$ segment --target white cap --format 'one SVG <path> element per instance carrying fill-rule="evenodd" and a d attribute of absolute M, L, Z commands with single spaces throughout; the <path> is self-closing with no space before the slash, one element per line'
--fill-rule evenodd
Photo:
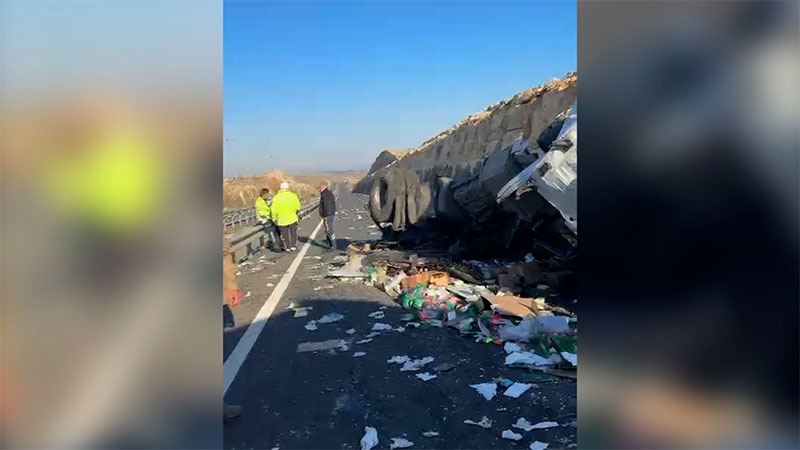
<path fill-rule="evenodd" d="M 289 183 L 287 182 L 281 182 L 280 187 L 282 189 L 289 189 L 290 187 Z"/>

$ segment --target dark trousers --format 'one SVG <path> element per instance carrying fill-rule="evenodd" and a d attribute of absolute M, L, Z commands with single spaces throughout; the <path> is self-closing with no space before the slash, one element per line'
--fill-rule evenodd
<path fill-rule="evenodd" d="M 330 216 L 323 217 L 323 221 L 326 235 L 329 241 L 333 241 L 331 240 L 335 238 L 334 221 L 335 215 L 328 215 Z"/>
<path fill-rule="evenodd" d="M 274 251 L 281 248 L 281 246 L 278 227 L 271 221 L 261 224 L 262 227 L 267 236 L 267 245 L 271 247 Z"/>
<path fill-rule="evenodd" d="M 283 226 L 279 226 L 281 237 L 285 248 L 297 247 L 297 227 L 298 225 L 296 221 L 295 223 L 289 225 Z"/>

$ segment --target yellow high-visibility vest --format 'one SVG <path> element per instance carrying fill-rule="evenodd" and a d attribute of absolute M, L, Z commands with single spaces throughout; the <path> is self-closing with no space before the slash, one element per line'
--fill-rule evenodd
<path fill-rule="evenodd" d="M 255 204 L 256 215 L 258 220 L 266 219 L 270 219 L 271 215 L 270 208 L 265 199 L 259 196 L 256 201 Z"/>
<path fill-rule="evenodd" d="M 297 222 L 298 218 L 297 214 L 300 208 L 300 202 L 297 194 L 287 189 L 282 189 L 273 197 L 272 204 L 272 220 L 279 226 L 286 226 Z"/>

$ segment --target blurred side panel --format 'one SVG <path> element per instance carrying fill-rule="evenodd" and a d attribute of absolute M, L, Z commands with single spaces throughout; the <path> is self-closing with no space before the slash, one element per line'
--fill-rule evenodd
<path fill-rule="evenodd" d="M 579 444 L 581 448 L 798 448 L 798 275 L 800 271 L 798 232 L 798 85 L 798 2 L 623 2 L 587 1 L 578 3 L 579 40 L 581 171 L 579 202 L 582 215 L 580 277 L 581 327 L 581 362 L 579 390 Z"/>
<path fill-rule="evenodd" d="M 49 448 L 102 447 L 212 448 L 221 446 L 221 249 L 222 37 L 222 1 L 45 2 L 8 0 L 0 3 L 2 163 L 2 365 L 0 369 L 0 406 L 3 447 Z"/>

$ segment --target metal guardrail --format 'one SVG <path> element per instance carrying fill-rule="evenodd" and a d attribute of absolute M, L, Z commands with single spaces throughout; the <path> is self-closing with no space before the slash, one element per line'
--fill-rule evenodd
<path fill-rule="evenodd" d="M 254 206 L 249 208 L 245 208 L 223 212 L 223 221 L 224 229 L 240 225 L 244 225 L 256 222 L 256 215 Z"/>
<path fill-rule="evenodd" d="M 226 229 L 237 226 L 242 225 L 254 224 L 256 221 L 256 213 L 254 207 L 247 207 L 249 208 L 244 208 L 227 211 L 223 213 L 223 223 L 224 229 Z M 301 209 L 299 214 L 302 215 L 314 209 L 318 206 L 318 199 L 316 202 Z"/>
<path fill-rule="evenodd" d="M 268 236 L 264 229 L 260 224 L 256 224 L 245 229 L 231 238 L 230 245 L 230 251 L 233 256 L 235 262 L 238 262 L 257 252 L 259 248 L 268 244 Z M 300 220 L 304 219 L 310 215 L 319 205 L 319 199 L 312 204 L 302 207 L 298 213 Z M 255 208 L 247 208 L 252 210 L 252 217 L 251 221 L 255 222 Z M 244 211 L 245 210 L 237 210 L 228 213 Z M 222 221 L 225 225 L 225 216 Z M 229 227 L 226 223 L 225 228 Z M 239 222 L 243 224 L 248 222 Z"/>

